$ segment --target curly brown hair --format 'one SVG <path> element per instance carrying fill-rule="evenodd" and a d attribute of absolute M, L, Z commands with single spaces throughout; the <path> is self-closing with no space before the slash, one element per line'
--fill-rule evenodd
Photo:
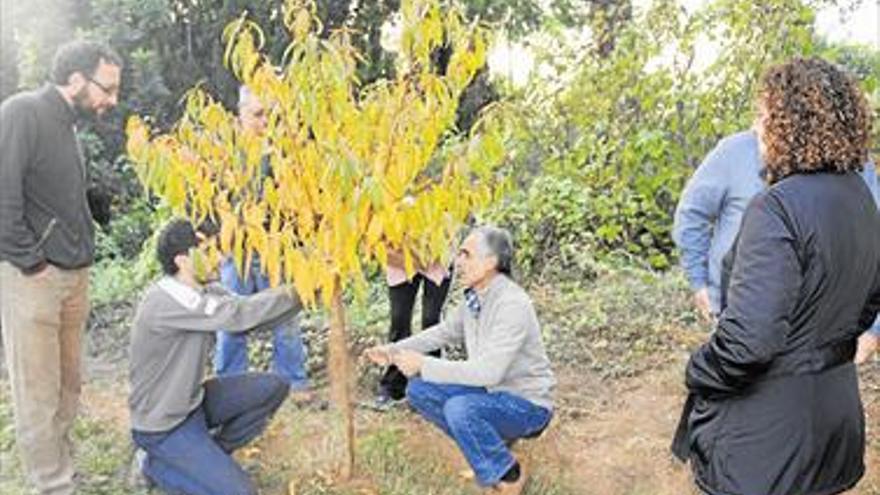
<path fill-rule="evenodd" d="M 757 96 L 759 134 L 768 182 L 773 183 L 789 175 L 800 173 L 860 171 L 867 160 L 871 126 L 870 108 L 858 84 L 846 71 L 827 61 L 814 58 L 798 58 L 770 68 L 762 77 Z"/>

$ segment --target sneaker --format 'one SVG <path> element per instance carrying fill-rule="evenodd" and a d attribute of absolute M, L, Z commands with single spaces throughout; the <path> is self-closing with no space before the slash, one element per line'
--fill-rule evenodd
<path fill-rule="evenodd" d="M 494 493 L 498 495 L 521 495 L 523 492 L 528 479 L 528 475 L 525 464 L 520 460 L 520 475 L 517 481 L 510 483 L 502 481 L 497 484 L 493 487 L 495 491 Z"/>
<path fill-rule="evenodd" d="M 136 489 L 148 489 L 154 486 L 153 482 L 143 473 L 147 462 L 147 454 L 142 448 L 136 448 L 132 457 L 132 461 L 130 466 L 128 480 L 129 486 Z"/>

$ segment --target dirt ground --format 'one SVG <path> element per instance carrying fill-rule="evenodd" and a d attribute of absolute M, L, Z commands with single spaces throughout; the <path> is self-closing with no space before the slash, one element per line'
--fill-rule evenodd
<path fill-rule="evenodd" d="M 531 471 L 541 478 L 558 480 L 557 486 L 567 487 L 565 493 L 588 495 L 695 495 L 688 468 L 672 460 L 667 450 L 683 397 L 681 382 L 682 361 L 642 375 L 616 382 L 602 381 L 594 377 L 561 373 L 559 392 L 561 406 L 551 427 L 541 438 L 516 446 L 519 454 L 527 459 Z M 300 410 L 288 403 L 257 445 L 239 455 L 246 466 L 255 473 L 266 495 L 294 494 L 299 479 L 308 479 L 312 487 L 323 477 L 332 478 L 326 467 L 337 453 L 333 436 L 326 433 L 332 413 L 312 409 Z M 371 432 L 390 428 L 402 433 L 401 447 L 381 455 L 405 456 L 417 462 L 435 463 L 439 478 L 445 477 L 459 486 L 462 494 L 478 493 L 459 473 L 467 470 L 464 461 L 452 444 L 431 426 L 405 410 L 382 414 L 358 409 L 359 438 L 368 437 Z M 128 427 L 125 384 L 119 379 L 106 376 L 86 383 L 83 397 L 83 414 L 122 432 Z M 880 377 L 880 365 L 874 363 L 863 369 L 863 387 L 870 440 L 867 461 L 867 475 L 851 495 L 880 495 L 880 438 L 873 434 L 880 419 Z M 360 493 L 377 493 L 369 482 Z M 529 493 L 546 493 L 532 489 Z"/>
<path fill-rule="evenodd" d="M 657 299 L 657 288 L 636 280 L 634 288 L 619 283 L 602 285 L 612 292 L 600 297 L 609 306 L 581 307 L 598 296 L 581 293 L 551 294 L 542 305 L 541 291 L 535 291 L 553 340 L 550 350 L 557 353 L 557 411 L 551 426 L 539 439 L 521 442 L 515 448 L 535 478 L 526 495 L 696 495 L 688 467 L 674 461 L 668 449 L 684 397 L 683 371 L 689 351 L 707 336 L 684 328 L 675 307 L 672 303 L 654 304 L 668 312 L 660 315 L 640 303 Z M 334 486 L 333 466 L 339 457 L 339 432 L 334 430 L 334 413 L 314 407 L 300 409 L 289 400 L 257 442 L 236 455 L 266 495 L 467 495 L 479 493 L 473 483 L 460 474 L 470 472 L 454 444 L 433 427 L 403 407 L 385 414 L 357 408 L 358 470 L 365 477 L 362 487 L 346 491 Z M 129 306 L 101 314 L 91 324 L 82 401 L 80 442 L 101 464 L 82 467 L 90 484 L 84 495 L 145 495 L 145 491 L 130 490 L 125 481 L 131 450 L 128 431 L 126 331 Z M 868 431 L 867 474 L 851 495 L 880 495 L 880 361 L 862 367 L 861 376 Z M 0 492 L 22 494 L 20 472 L 1 463 L 12 458 L 11 410 L 8 404 L 8 384 L 4 382 L 0 355 Z M 566 329 L 577 329 L 579 323 L 566 317 L 599 314 L 582 325 L 585 333 L 566 333 Z M 664 293 L 669 301 L 683 300 L 675 285 Z M 363 395 L 375 376 L 360 379 Z M 613 368 L 626 373 L 608 373 L 609 363 L 627 364 Z M 656 318 L 670 323 L 653 327 L 645 326 Z M 627 309 L 615 317 L 611 310 L 624 304 Z M 623 321 L 634 327 L 621 334 Z M 109 444 L 111 453 L 99 455 Z M 636 349 L 624 359 L 615 358 Z"/>

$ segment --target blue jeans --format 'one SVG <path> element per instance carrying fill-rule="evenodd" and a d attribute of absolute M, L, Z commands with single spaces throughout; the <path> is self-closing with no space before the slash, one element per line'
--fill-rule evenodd
<path fill-rule="evenodd" d="M 306 356 L 298 316 L 290 321 L 275 327 L 273 334 L 273 350 L 272 371 L 286 378 L 293 390 L 303 390 L 310 386 L 305 366 Z M 214 370 L 219 375 L 228 375 L 248 372 L 249 363 L 246 333 L 231 333 L 220 331 L 218 335 L 214 359 Z M 260 270 L 259 260 L 255 257 L 251 268 L 244 281 L 240 277 L 232 259 L 225 260 L 220 267 L 220 276 L 222 285 L 234 293 L 242 295 L 250 295 L 269 288 L 269 280 Z"/>
<path fill-rule="evenodd" d="M 552 416 L 552 412 L 525 399 L 506 392 L 488 392 L 485 388 L 458 385 L 430 383 L 419 378 L 409 379 L 406 394 L 409 402 L 414 409 L 428 420 L 436 425 L 454 440 L 474 471 L 478 482 L 483 486 L 494 486 L 516 462 L 509 450 L 508 443 L 519 438 L 535 436 L 545 429 Z"/>
<path fill-rule="evenodd" d="M 258 492 L 246 473 L 229 454 L 249 442 L 262 432 L 271 417 L 290 392 L 285 380 L 276 374 L 260 373 L 249 373 L 227 377 L 218 377 L 204 382 L 205 393 L 203 403 L 180 424 L 167 432 L 150 432 L 132 431 L 133 441 L 147 453 L 143 474 L 167 493 L 193 495 L 252 495 Z"/>

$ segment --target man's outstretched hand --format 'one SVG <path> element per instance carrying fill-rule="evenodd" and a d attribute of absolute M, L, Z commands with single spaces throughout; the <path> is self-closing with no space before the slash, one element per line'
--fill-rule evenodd
<path fill-rule="evenodd" d="M 424 357 L 422 354 L 408 350 L 399 350 L 392 355 L 392 361 L 403 374 L 408 377 L 411 377 L 420 373 L 424 362 Z"/>
<path fill-rule="evenodd" d="M 696 291 L 693 295 L 693 304 L 698 313 L 703 320 L 708 323 L 714 323 L 714 317 L 712 311 L 708 289 L 704 287 Z"/>
<path fill-rule="evenodd" d="M 374 346 L 363 351 L 362 355 L 375 364 L 382 366 L 387 366 L 392 364 L 392 354 L 390 349 L 386 346 Z"/>
<path fill-rule="evenodd" d="M 420 353 L 408 350 L 397 350 L 384 345 L 371 347 L 363 351 L 362 355 L 375 364 L 383 366 L 395 365 L 405 376 L 410 377 L 419 374 L 424 362 L 424 356 Z"/>

